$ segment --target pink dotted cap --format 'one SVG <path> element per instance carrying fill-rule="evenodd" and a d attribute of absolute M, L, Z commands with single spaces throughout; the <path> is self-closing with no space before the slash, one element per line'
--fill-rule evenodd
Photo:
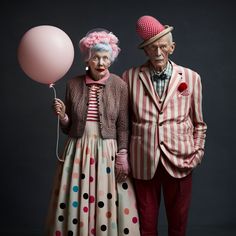
<path fill-rule="evenodd" d="M 160 38 L 173 30 L 173 27 L 171 26 L 166 25 L 164 26 L 155 18 L 154 17 L 145 15 L 139 18 L 136 24 L 136 31 L 143 41 L 143 42 L 137 47 L 142 48 L 152 43 Z"/>

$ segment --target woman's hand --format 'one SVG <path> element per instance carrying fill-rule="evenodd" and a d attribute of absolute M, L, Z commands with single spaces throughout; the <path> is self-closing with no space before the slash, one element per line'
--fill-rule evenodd
<path fill-rule="evenodd" d="M 65 109 L 66 108 L 65 105 L 60 99 L 56 98 L 55 97 L 53 104 L 53 109 L 56 115 L 58 115 L 60 120 L 63 120 L 65 117 L 66 116 Z"/>
<path fill-rule="evenodd" d="M 116 154 L 115 165 L 115 170 L 117 182 L 124 182 L 126 179 L 128 175 L 130 170 L 129 165 L 128 158 L 128 154 L 126 149 L 122 149 Z"/>

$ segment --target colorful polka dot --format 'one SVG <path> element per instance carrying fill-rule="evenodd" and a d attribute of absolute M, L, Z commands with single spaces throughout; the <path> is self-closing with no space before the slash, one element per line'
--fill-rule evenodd
<path fill-rule="evenodd" d="M 65 209 L 66 208 L 66 204 L 64 203 L 60 203 L 60 207 L 61 209 Z"/>
<path fill-rule="evenodd" d="M 89 181 L 92 182 L 93 182 L 94 178 L 91 176 L 90 175 Z"/>
<path fill-rule="evenodd" d="M 84 207 L 83 210 L 86 214 L 88 211 L 88 207 Z"/>
<path fill-rule="evenodd" d="M 106 231 L 107 230 L 107 226 L 106 225 L 102 225 L 101 227 L 101 231 Z"/>
<path fill-rule="evenodd" d="M 55 236 L 61 236 L 61 231 L 56 231 L 55 234 Z"/>
<path fill-rule="evenodd" d="M 78 223 L 78 219 L 74 218 L 72 221 L 73 224 L 77 224 Z"/>
<path fill-rule="evenodd" d="M 111 173 L 111 169 L 112 168 L 108 167 L 107 166 L 106 171 L 108 174 Z"/>
<path fill-rule="evenodd" d="M 68 236 L 73 236 L 73 234 L 74 236 L 73 231 L 68 231 Z"/>
<path fill-rule="evenodd" d="M 129 229 L 127 228 L 124 229 L 124 234 L 127 234 L 125 235 L 129 234 Z"/>
<path fill-rule="evenodd" d="M 109 210 L 106 214 L 107 219 L 108 218 L 111 218 L 112 214 Z"/>
<path fill-rule="evenodd" d="M 123 183 L 122 186 L 123 189 L 126 190 L 128 189 L 128 184 L 127 183 Z"/>
<path fill-rule="evenodd" d="M 94 158 L 91 157 L 90 160 L 90 165 L 93 165 L 95 161 Z"/>
<path fill-rule="evenodd" d="M 93 229 L 95 228 L 91 229 L 91 234 L 95 235 L 95 229 Z"/>
<path fill-rule="evenodd" d="M 62 222 L 64 221 L 64 218 L 61 214 L 58 218 L 59 221 Z"/>
<path fill-rule="evenodd" d="M 108 193 L 107 196 L 108 199 L 112 199 L 112 194 L 110 193 Z"/>
<path fill-rule="evenodd" d="M 73 186 L 73 192 L 78 192 L 79 188 L 78 186 Z"/>
<path fill-rule="evenodd" d="M 133 217 L 132 220 L 132 221 L 135 225 L 138 221 L 138 218 L 137 217 Z"/>
<path fill-rule="evenodd" d="M 72 204 L 72 206 L 76 208 L 77 206 L 78 208 L 78 202 L 77 201 L 73 201 Z"/>
<path fill-rule="evenodd" d="M 100 201 L 98 203 L 98 207 L 101 208 L 105 207 L 104 206 L 104 202 Z"/>
<path fill-rule="evenodd" d="M 129 209 L 127 208 L 124 209 L 124 214 L 128 215 L 129 213 Z"/>
<path fill-rule="evenodd" d="M 94 196 L 90 196 L 89 198 L 89 202 L 92 203 L 95 201 L 95 197 Z"/>
<path fill-rule="evenodd" d="M 84 193 L 83 196 L 84 199 L 88 199 L 89 195 L 86 193 Z"/>
<path fill-rule="evenodd" d="M 81 179 L 85 179 L 85 174 L 83 172 L 81 175 Z"/>

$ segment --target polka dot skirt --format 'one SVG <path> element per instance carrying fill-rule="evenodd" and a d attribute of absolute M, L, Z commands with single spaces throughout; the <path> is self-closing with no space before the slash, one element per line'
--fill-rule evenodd
<path fill-rule="evenodd" d="M 116 140 L 108 139 L 104 140 L 99 137 L 98 122 L 87 122 L 84 135 L 81 139 L 70 139 L 67 144 L 64 153 L 65 162 L 59 165 L 56 175 L 53 194 L 50 207 L 47 230 L 47 235 L 54 236 L 87 236 L 91 235 L 102 236 L 118 236 L 122 235 L 139 236 L 139 222 L 134 191 L 132 183 L 129 179 L 121 183 L 116 183 L 115 176 L 115 154 L 117 150 Z"/>

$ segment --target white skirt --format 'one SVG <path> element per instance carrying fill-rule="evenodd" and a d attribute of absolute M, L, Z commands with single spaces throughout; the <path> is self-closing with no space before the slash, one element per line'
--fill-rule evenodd
<path fill-rule="evenodd" d="M 110 139 L 102 139 L 99 133 L 99 127 L 97 122 L 87 122 L 83 137 L 79 139 L 70 138 L 68 141 L 63 155 L 64 163 L 59 163 L 57 174 L 54 185 L 54 189 L 50 208 L 47 229 L 47 235 L 54 236 L 87 236 L 91 235 L 102 236 L 119 236 L 123 235 L 140 236 L 139 227 L 139 222 L 133 185 L 129 177 L 125 182 L 117 183 L 115 177 L 115 158 L 117 150 L 117 145 L 116 140 Z"/>

